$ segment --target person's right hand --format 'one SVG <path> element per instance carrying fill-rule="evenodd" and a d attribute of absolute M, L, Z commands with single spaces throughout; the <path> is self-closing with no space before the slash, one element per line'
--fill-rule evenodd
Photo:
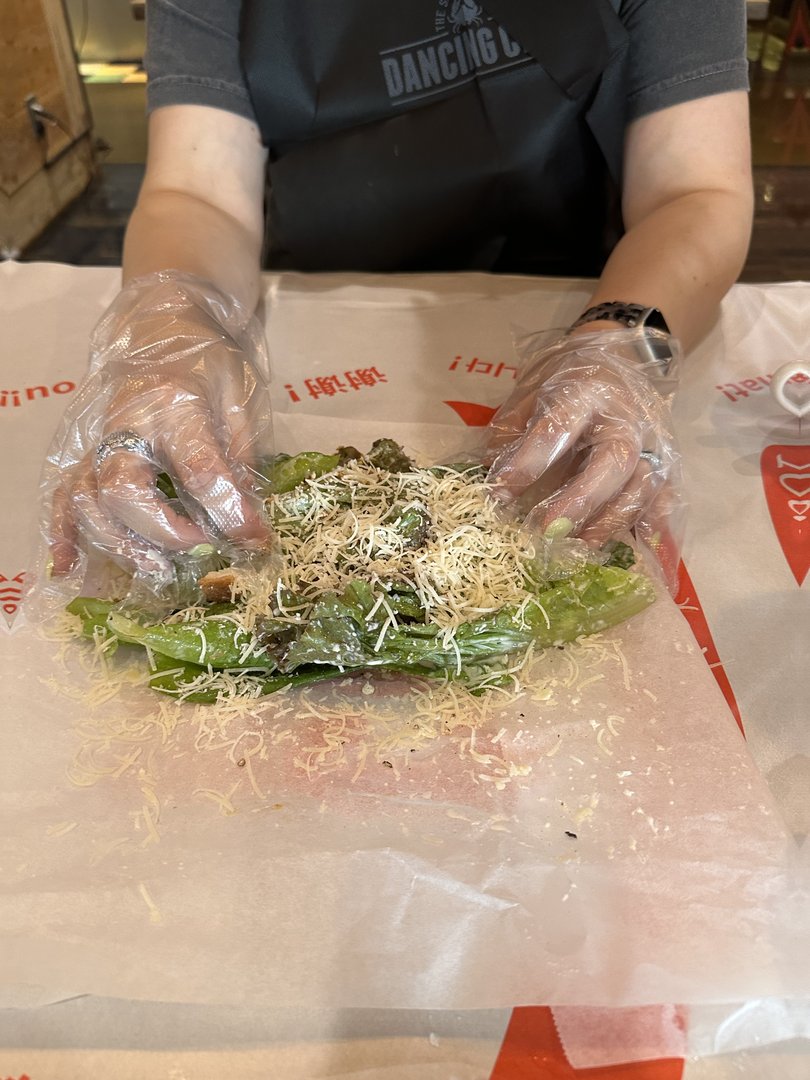
<path fill-rule="evenodd" d="M 49 483 L 52 501 L 48 541 L 52 575 L 63 576 L 78 568 L 84 553 L 100 552 L 159 587 L 172 579 L 170 555 L 205 543 L 228 544 L 247 551 L 267 549 L 272 535 L 262 516 L 256 480 L 258 460 L 270 449 L 270 405 L 263 341 L 257 322 L 204 282 L 172 271 L 137 279 L 124 290 L 96 328 L 91 347 L 91 367 L 49 455 Z M 157 486 L 158 474 L 169 474 L 179 498 L 170 500 Z"/>
<path fill-rule="evenodd" d="M 657 331 L 624 329 L 592 331 L 583 326 L 581 333 L 569 333 L 549 342 L 545 334 L 531 335 L 520 347 L 525 363 L 512 393 L 490 421 L 484 455 L 494 496 L 521 510 L 527 530 L 537 536 L 574 535 L 598 548 L 632 530 L 660 559 L 669 588 L 675 590 L 684 507 L 680 455 L 673 428 L 669 402 L 675 387 L 677 365 L 662 367 L 648 346 L 652 341 L 664 346 L 673 359 L 679 355 L 678 343 Z"/>

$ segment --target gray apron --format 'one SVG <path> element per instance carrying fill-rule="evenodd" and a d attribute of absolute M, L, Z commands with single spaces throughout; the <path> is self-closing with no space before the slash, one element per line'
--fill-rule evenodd
<path fill-rule="evenodd" d="M 269 266 L 307 270 L 404 271 L 473 269 L 555 275 L 597 275 L 621 231 L 618 196 L 624 128 L 624 77 L 628 37 L 609 0 L 487 0 L 485 7 L 473 0 L 340 0 L 243 0 L 242 59 L 258 123 L 269 152 Z"/>

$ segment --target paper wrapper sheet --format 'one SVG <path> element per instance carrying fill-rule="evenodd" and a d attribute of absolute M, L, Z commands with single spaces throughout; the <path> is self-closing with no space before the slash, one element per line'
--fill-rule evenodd
<path fill-rule="evenodd" d="M 273 750 L 265 762 L 250 758 L 260 796 L 228 750 L 195 752 L 190 721 L 164 746 L 157 729 L 141 751 L 154 781 L 145 784 L 138 765 L 83 789 L 71 785 L 65 774 L 82 743 L 74 727 L 93 728 L 87 709 L 52 686 L 51 679 L 76 689 L 81 678 L 60 668 L 53 647 L 19 622 L 5 649 L 4 686 L 11 752 L 4 756 L 2 860 L 6 888 L 0 921 L 7 1004 L 33 1004 L 82 993 L 175 1002 L 470 1009 L 529 1003 L 618 1006 L 675 1001 L 694 1004 L 796 994 L 803 978 L 801 902 L 793 847 L 774 804 L 678 611 L 664 600 L 615 634 L 628 667 L 607 650 L 589 685 L 578 690 L 562 653 L 551 661 L 552 700 L 517 704 L 476 731 L 476 752 L 501 757 L 519 770 L 502 789 L 480 777 L 488 768 L 470 756 L 464 728 L 389 763 L 370 761 L 355 780 L 356 747 L 343 768 L 310 779 L 296 761 L 321 738 L 316 720 L 293 723 L 286 717 L 251 720 Z M 420 279 L 419 286 L 274 282 L 271 334 L 277 368 L 277 443 L 284 449 L 353 441 L 362 447 L 383 433 L 444 457 L 465 440 L 465 428 L 447 424 L 448 401 L 479 404 L 503 398 L 496 363 L 509 363 L 507 323 L 563 324 L 586 291 L 573 282 L 545 292 L 534 283 L 484 281 L 473 275 L 453 297 Z M 462 390 L 452 385 L 460 325 L 470 340 L 491 341 Z M 105 705 L 101 714 L 142 716 L 156 707 L 155 694 L 135 690 Z M 338 373 L 347 389 L 308 400 L 305 383 Z M 386 382 L 357 389 L 344 377 L 375 366 Z M 115 290 L 100 270 L 99 312 L 85 311 L 86 331 Z M 44 281 L 60 297 L 65 268 L 45 268 Z M 420 357 L 425 365 L 401 384 L 402 357 Z M 230 792 L 234 813 L 224 815 L 207 791 Z M 143 811 L 155 812 L 160 810 L 154 839 Z M 35 340 L 50 333 L 43 322 L 30 328 Z"/>
<path fill-rule="evenodd" d="M 194 750 L 200 727 L 190 706 L 172 733 L 157 718 L 147 734 L 132 720 L 139 742 L 103 744 L 111 718 L 159 713 L 155 695 L 138 687 L 93 709 L 54 686 L 80 686 L 74 646 L 55 664 L 54 645 L 27 629 L 14 636 L 19 668 L 13 714 L 26 720 L 4 789 L 10 806 L 24 808 L 5 843 L 11 893 L 4 903 L 2 952 L 10 1001 L 39 1001 L 81 993 L 179 1001 L 264 1001 L 269 1005 L 490 1008 L 521 1002 L 604 1004 L 721 1000 L 786 993 L 792 984 L 783 935 L 789 842 L 770 798 L 676 608 L 665 599 L 582 656 L 574 674 L 568 652 L 551 652 L 546 680 L 516 702 L 434 739 L 419 738 L 376 755 L 382 722 L 350 720 L 343 731 L 322 716 L 331 709 L 332 689 L 315 689 L 270 701 L 214 739 L 220 749 Z M 298 422 L 293 448 L 330 445 L 328 424 Z M 81 743 L 93 743 L 92 765 L 121 772 L 78 789 L 65 778 L 66 766 L 81 782 L 90 757 Z M 425 431 L 386 430 L 412 448 Z M 373 425 L 357 422 L 352 438 L 365 446 Z"/>

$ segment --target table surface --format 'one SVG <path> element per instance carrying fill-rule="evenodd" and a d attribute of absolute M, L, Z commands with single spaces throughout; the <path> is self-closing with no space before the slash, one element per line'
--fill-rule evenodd
<path fill-rule="evenodd" d="M 681 603 L 727 702 L 745 726 L 750 752 L 769 784 L 801 857 L 810 813 L 810 760 L 805 711 L 810 681 L 803 660 L 810 632 L 805 576 L 808 547 L 806 485 L 810 447 L 798 421 L 781 411 L 768 392 L 769 377 L 782 363 L 804 361 L 810 284 L 737 287 L 729 294 L 716 327 L 685 364 L 675 415 L 686 468 L 691 515 L 684 553 Z M 513 1080 L 529 1060 L 544 1062 L 539 1076 L 572 1076 L 546 1009 L 460 1013 L 312 1012 L 166 1007 L 87 998 L 43 1010 L 0 1013 L 0 1074 L 38 1079 L 60 1076 L 143 1075 L 143 1048 L 150 1047 L 150 1075 L 193 1080 L 218 1073 L 225 1061 L 239 1060 L 239 1076 L 317 1077 L 370 1075 L 405 1080 L 452 1076 Z M 267 277 L 270 350 L 280 342 L 281 311 L 308 341 L 303 360 L 274 357 L 279 431 L 323 406 L 323 380 L 359 370 L 361 361 L 341 342 L 303 328 L 307 313 L 336 304 L 343 311 L 381 302 L 414 325 L 408 347 L 426 350 L 459 389 L 453 406 L 491 406 L 503 397 L 512 325 L 565 326 L 587 294 L 587 283 L 462 275 L 443 278 L 289 277 Z M 0 283 L 11 299 L 9 332 L 3 334 L 0 447 L 7 462 L 26 446 L 25 462 L 40 457 L 81 376 L 88 332 L 118 288 L 116 272 L 47 265 L 2 264 Z M 3 473 L 3 505 L 17 508 L 0 527 L 0 585 L 5 586 L 0 631 L 12 634 L 24 621 L 23 587 L 30 574 L 36 509 L 36 468 L 27 464 Z M 806 1043 L 798 1042 L 760 1051 L 692 1060 L 640 1073 L 617 1070 L 616 1076 L 793 1078 L 807 1075 Z M 346 384 L 329 406 L 347 423 L 366 409 L 399 417 L 399 403 L 386 397 L 386 372 L 401 361 L 383 336 L 378 342 L 377 379 Z M 437 325 L 422 315 L 438 305 L 445 314 Z M 453 317 L 454 305 L 466 313 L 463 326 Z"/>

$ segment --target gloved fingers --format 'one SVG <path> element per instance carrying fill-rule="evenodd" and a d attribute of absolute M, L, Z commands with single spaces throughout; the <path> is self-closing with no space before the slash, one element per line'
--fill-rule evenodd
<path fill-rule="evenodd" d="M 607 438 L 593 446 L 578 473 L 564 484 L 555 494 L 539 503 L 527 516 L 526 524 L 529 529 L 543 534 L 556 521 L 565 522 L 565 532 L 580 535 L 585 527 L 627 484 L 638 463 L 638 451 L 631 442 L 620 438 Z"/>
<path fill-rule="evenodd" d="M 516 391 L 498 410 L 486 428 L 485 459 L 491 463 L 503 449 L 514 443 L 516 439 L 525 433 L 537 409 L 537 397 L 535 393 L 520 389 Z"/>
<path fill-rule="evenodd" d="M 72 510 L 70 496 L 66 482 L 62 480 L 55 489 L 52 498 L 48 542 L 50 561 L 50 572 L 58 577 L 68 574 L 76 565 L 78 558 L 78 532 Z"/>
<path fill-rule="evenodd" d="M 123 450 L 113 451 L 97 467 L 97 502 L 100 510 L 107 519 L 118 522 L 153 545 L 172 551 L 184 550 L 209 540 L 204 531 L 187 516 L 177 512 L 160 493 L 155 484 L 158 468 L 156 464 L 137 454 Z"/>
<path fill-rule="evenodd" d="M 115 562 L 129 570 L 148 574 L 167 582 L 171 580 L 172 572 L 169 560 L 148 541 L 107 517 L 99 505 L 97 476 L 92 466 L 86 461 L 76 472 L 70 496 L 76 522 L 86 543 L 110 556 Z"/>
<path fill-rule="evenodd" d="M 657 527 L 653 528 L 643 521 L 639 521 L 634 530 L 636 538 L 650 550 L 657 561 L 664 581 L 669 592 L 673 598 L 677 597 L 681 583 L 681 565 L 680 552 L 682 537 L 678 532 L 672 532 L 665 526 L 663 530 Z"/>
<path fill-rule="evenodd" d="M 567 453 L 573 451 L 589 425 L 591 418 L 588 411 L 579 403 L 571 402 L 565 394 L 551 394 L 544 400 L 542 412 L 529 425 L 526 432 L 497 456 L 488 474 L 495 496 L 506 501 L 517 498 L 541 478 L 548 469 Z"/>
<path fill-rule="evenodd" d="M 651 502 L 645 509 L 640 521 L 651 535 L 658 529 L 668 529 L 676 533 L 680 532 L 681 524 L 685 509 L 685 504 L 682 492 L 682 480 L 679 469 L 676 473 L 670 472 Z"/>
<path fill-rule="evenodd" d="M 623 532 L 628 531 L 652 504 L 666 481 L 666 472 L 660 467 L 656 468 L 647 458 L 641 457 L 627 484 L 596 513 L 586 524 L 580 532 L 580 536 L 587 541 L 601 545 Z"/>
<path fill-rule="evenodd" d="M 155 448 L 157 455 L 167 463 L 170 474 L 205 513 L 213 526 L 222 536 L 239 544 L 255 547 L 267 544 L 271 535 L 269 527 L 261 517 L 257 500 L 243 489 L 220 447 L 210 414 L 202 409 L 186 409 L 185 414 L 176 425 L 170 440 L 167 436 L 157 442 Z"/>
<path fill-rule="evenodd" d="M 269 389 L 260 382 L 250 386 L 228 379 L 223 381 L 217 405 L 225 428 L 223 439 L 227 446 L 228 459 L 255 470 L 264 458 L 272 455 L 272 416 Z"/>

